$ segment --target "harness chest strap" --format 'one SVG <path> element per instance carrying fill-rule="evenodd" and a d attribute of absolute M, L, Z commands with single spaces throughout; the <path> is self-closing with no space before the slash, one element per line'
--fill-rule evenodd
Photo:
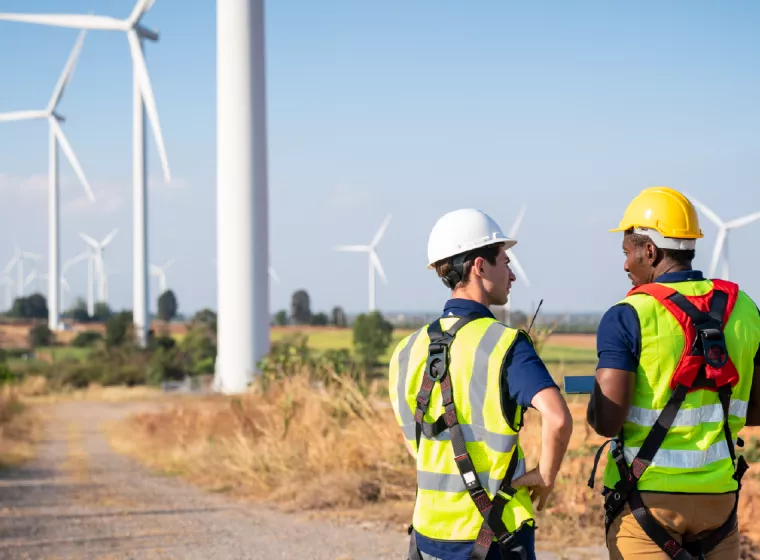
<path fill-rule="evenodd" d="M 515 494 L 511 481 L 518 463 L 518 450 L 513 451 L 507 471 L 492 501 L 481 484 L 471 458 L 466 448 L 466 441 L 457 417 L 449 371 L 449 348 L 458 330 L 480 316 L 476 315 L 469 315 L 460 319 L 444 333 L 441 328 L 440 320 L 433 323 L 427 328 L 430 342 L 423 381 L 416 399 L 417 405 L 415 412 L 417 450 L 419 448 L 422 433 L 431 439 L 448 428 L 457 467 L 466 489 L 484 520 L 474 543 L 470 560 L 485 560 L 495 537 L 503 553 L 516 554 L 523 559 L 528 558 L 524 548 L 512 546 L 516 533 L 510 533 L 503 521 L 502 516 L 505 505 Z M 433 423 L 424 422 L 423 417 L 429 405 L 431 393 L 436 382 L 440 383 L 444 413 Z M 416 549 L 416 539 L 410 526 L 412 537 L 410 544 L 410 560 L 416 560 L 421 557 Z M 522 528 L 529 521 L 525 521 L 518 530 Z"/>

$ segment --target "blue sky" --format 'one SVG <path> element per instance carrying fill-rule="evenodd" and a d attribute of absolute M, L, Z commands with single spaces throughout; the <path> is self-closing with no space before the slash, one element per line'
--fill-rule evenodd
<path fill-rule="evenodd" d="M 628 288 L 618 234 L 611 234 L 629 200 L 644 187 L 663 184 L 691 192 L 728 220 L 760 209 L 760 34 L 760 4 L 753 2 L 530 2 L 430 0 L 380 2 L 279 0 L 267 3 L 271 261 L 282 281 L 271 286 L 272 309 L 287 307 L 293 290 L 306 287 L 317 310 L 339 304 L 353 312 L 367 307 L 367 264 L 364 255 L 333 252 L 332 245 L 368 243 L 386 213 L 394 216 L 378 250 L 390 283 L 377 285 L 377 301 L 381 310 L 436 309 L 446 299 L 446 290 L 425 267 L 427 236 L 436 218 L 451 209 L 468 206 L 484 209 L 508 230 L 523 203 L 528 206 L 515 249 L 532 282 L 531 288 L 518 283 L 513 290 L 514 306 L 524 308 L 543 297 L 545 309 L 555 311 L 603 310 L 623 296 Z M 185 313 L 216 303 L 215 254 L 215 2 L 158 0 L 143 23 L 160 31 L 161 41 L 145 48 L 175 184 L 163 185 L 156 149 L 150 142 L 149 254 L 152 262 L 178 259 L 167 277 Z M 84 249 L 79 230 L 102 239 L 114 226 L 121 230 L 106 253 L 112 306 L 131 306 L 131 68 L 126 38 L 117 32 L 90 32 L 60 110 L 67 118 L 64 128 L 100 200 L 90 206 L 67 164 L 62 166 L 62 248 L 64 260 Z M 10 259 L 14 234 L 26 250 L 47 253 L 47 124 L 41 122 L 0 125 L 0 265 Z M 75 40 L 77 31 L 0 22 L 0 112 L 44 107 Z M 760 300 L 757 258 L 760 222 L 731 233 L 731 278 Z M 2 0 L 1 11 L 88 13 L 127 17 L 134 1 Z M 704 239 L 698 245 L 697 266 L 707 268 L 716 229 L 703 218 Z M 75 293 L 84 295 L 86 272 L 82 265 L 67 275 Z M 153 279 L 151 302 L 158 287 Z"/>

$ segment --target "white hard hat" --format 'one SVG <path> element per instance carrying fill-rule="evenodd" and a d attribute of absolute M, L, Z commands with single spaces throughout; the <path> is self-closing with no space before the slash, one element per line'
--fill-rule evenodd
<path fill-rule="evenodd" d="M 441 260 L 482 247 L 499 243 L 503 243 L 506 249 L 515 245 L 517 241 L 509 238 L 504 234 L 498 224 L 487 214 L 477 209 L 468 208 L 453 211 L 446 214 L 437 221 L 431 232 L 428 243 L 428 268 L 433 268 L 435 263 Z"/>

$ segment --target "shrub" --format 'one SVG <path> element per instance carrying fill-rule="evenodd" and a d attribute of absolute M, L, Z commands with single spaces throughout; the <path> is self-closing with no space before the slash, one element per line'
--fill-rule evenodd
<path fill-rule="evenodd" d="M 391 323 L 386 320 L 379 311 L 374 311 L 368 314 L 362 314 L 357 317 L 353 327 L 353 341 L 355 352 L 361 360 L 364 367 L 368 371 L 374 366 L 381 355 L 385 353 L 390 345 L 392 338 L 393 327 Z"/>
<path fill-rule="evenodd" d="M 71 344 L 74 347 L 80 348 L 91 347 L 93 346 L 104 338 L 102 334 L 96 331 L 85 331 L 78 334 L 74 339 Z"/>
<path fill-rule="evenodd" d="M 41 323 L 34 326 L 30 329 L 28 337 L 29 345 L 34 348 L 42 346 L 52 346 L 54 339 L 53 332 L 49 329 L 48 325 L 44 323 Z"/>

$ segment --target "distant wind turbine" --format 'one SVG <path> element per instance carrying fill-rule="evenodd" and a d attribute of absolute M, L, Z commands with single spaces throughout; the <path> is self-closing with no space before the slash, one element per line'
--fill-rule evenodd
<path fill-rule="evenodd" d="M 158 280 L 159 286 L 159 296 L 167 291 L 167 284 L 166 273 L 170 267 L 174 264 L 175 260 L 174 257 L 160 266 L 152 264 L 150 266 L 150 271 L 151 275 L 156 276 Z"/>
<path fill-rule="evenodd" d="M 333 248 L 338 251 L 359 252 L 368 253 L 369 269 L 369 312 L 376 310 L 375 282 L 375 271 L 379 275 L 383 283 L 387 285 L 387 278 L 375 249 L 382 238 L 386 230 L 391 219 L 391 215 L 388 215 L 382 223 L 369 245 L 338 246 Z"/>
<path fill-rule="evenodd" d="M 111 242 L 118 232 L 118 227 L 109 233 L 102 241 L 98 242 L 87 234 L 81 233 L 79 234 L 90 247 L 94 255 L 95 268 L 97 275 L 99 287 L 98 294 L 98 301 L 107 303 L 107 277 L 104 258 L 104 250 Z"/>
<path fill-rule="evenodd" d="M 8 275 L 15 265 L 17 274 L 16 294 L 18 298 L 24 297 L 25 291 L 24 261 L 38 261 L 42 259 L 43 256 L 22 250 L 14 240 L 14 255 L 11 260 L 7 263 L 2 273 L 3 276 Z"/>
<path fill-rule="evenodd" d="M 719 218 L 717 214 L 704 204 L 690 196 L 687 196 L 693 204 L 711 221 L 718 227 L 718 233 L 713 252 L 710 266 L 708 274 L 709 277 L 715 277 L 719 262 L 722 260 L 723 267 L 721 277 L 727 281 L 729 278 L 729 252 L 728 237 L 730 230 L 745 226 L 760 219 L 760 212 L 758 212 L 726 222 Z"/>
<path fill-rule="evenodd" d="M 0 13 L 0 20 L 82 29 L 119 31 L 125 33 L 129 44 L 133 66 L 133 240 L 134 249 L 133 292 L 133 317 L 138 342 L 142 347 L 147 343 L 148 325 L 148 285 L 147 226 L 147 204 L 146 187 L 147 177 L 145 161 L 146 149 L 145 118 L 146 112 L 152 128 L 166 183 L 172 181 L 154 95 L 143 52 L 143 40 L 158 41 L 158 33 L 143 26 L 140 21 L 156 0 L 138 0 L 131 14 L 122 20 L 106 16 L 75 14 L 22 14 Z"/>
<path fill-rule="evenodd" d="M 59 298 L 59 285 L 55 280 L 58 276 L 60 260 L 59 217 L 59 195 L 60 191 L 59 176 L 58 146 L 60 146 L 83 186 L 90 201 L 94 202 L 95 198 L 88 181 L 76 156 L 60 124 L 65 120 L 56 110 L 75 68 L 86 32 L 82 30 L 55 87 L 51 98 L 46 108 L 42 110 L 13 112 L 0 114 L 0 121 L 15 121 L 47 119 L 49 126 L 49 243 L 48 268 L 50 276 L 48 291 L 48 325 L 51 330 L 57 330 L 59 326 L 60 303 Z"/>
<path fill-rule="evenodd" d="M 95 273 L 94 269 L 95 265 L 95 256 L 93 252 L 89 250 L 87 250 L 72 258 L 63 263 L 61 275 L 63 280 L 70 267 L 84 260 L 88 260 L 88 283 L 87 312 L 90 317 L 94 316 L 94 289 Z"/>
<path fill-rule="evenodd" d="M 510 261 L 509 267 L 513 269 L 517 278 L 524 283 L 526 287 L 530 287 L 531 283 L 525 271 L 514 252 L 514 248 L 510 248 L 506 250 Z M 520 209 L 518 215 L 508 233 L 508 238 L 515 239 L 520 226 L 524 217 L 527 208 L 524 204 Z M 504 313 L 504 322 L 509 325 L 512 305 L 512 293 L 510 293 L 507 302 L 503 307 Z"/>
<path fill-rule="evenodd" d="M 5 306 L 4 308 L 6 311 L 11 309 L 12 305 L 12 287 L 14 283 L 11 277 L 7 275 L 3 275 L 5 276 L 0 277 L 0 285 L 5 286 Z"/>

